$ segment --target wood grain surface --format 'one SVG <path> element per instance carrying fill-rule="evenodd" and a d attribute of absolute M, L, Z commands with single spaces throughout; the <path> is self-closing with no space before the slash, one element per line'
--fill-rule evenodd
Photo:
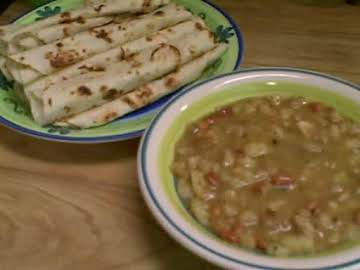
<path fill-rule="evenodd" d="M 157 270 L 218 269 L 185 250 L 168 237 L 156 223 L 147 209 L 141 197 L 137 182 L 136 167 L 136 156 L 139 140 L 132 140 L 123 142 L 95 145 L 75 145 L 42 141 L 21 135 L 0 126 L 0 270 L 109 270 L 118 269 L 141 270 Z M 360 6 L 351 6 L 336 0 L 332 5 L 329 1 L 273 0 L 220 0 L 215 1 L 232 15 L 239 24 L 244 35 L 246 47 L 243 66 L 292 66 L 312 69 L 339 76 L 360 84 Z M 17 0 L 0 18 L 0 23 L 6 23 L 26 11 L 29 7 Z M 308 4 L 315 1 L 319 4 Z"/>

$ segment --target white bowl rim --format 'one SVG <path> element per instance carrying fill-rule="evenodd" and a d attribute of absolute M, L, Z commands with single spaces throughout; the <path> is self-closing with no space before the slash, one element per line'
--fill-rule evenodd
<path fill-rule="evenodd" d="M 296 68 L 270 67 L 263 68 L 248 68 L 221 75 L 201 82 L 191 86 L 185 89 L 171 99 L 161 110 L 153 120 L 142 138 L 138 153 L 137 161 L 138 167 L 138 173 L 141 190 L 144 198 L 149 208 L 160 224 L 168 233 L 184 246 L 203 258 L 220 266 L 235 269 L 292 270 L 307 270 L 311 269 L 316 270 L 355 269 L 354 267 L 360 268 L 360 256 L 357 256 L 355 259 L 338 264 L 331 264 L 319 267 L 311 268 L 307 267 L 305 268 L 301 265 L 289 268 L 267 266 L 260 263 L 248 262 L 243 261 L 239 258 L 233 258 L 218 252 L 212 248 L 201 243 L 182 229 L 177 223 L 168 216 L 168 214 L 160 204 L 157 197 L 157 191 L 154 191 L 149 183 L 157 180 L 149 176 L 145 167 L 147 163 L 146 154 L 150 139 L 154 140 L 153 133 L 154 128 L 158 125 L 166 111 L 173 106 L 173 104 L 201 86 L 207 85 L 212 82 L 221 82 L 232 76 L 237 75 L 242 76 L 246 74 L 252 74 L 268 72 L 281 72 L 286 74 L 297 73 L 304 75 L 311 75 L 319 77 L 326 80 L 342 84 L 345 87 L 349 87 L 360 92 L 360 86 L 336 77 L 313 71 Z M 338 257 L 337 253 L 330 256 L 323 256 L 324 259 Z M 312 258 L 306 258 L 302 259 L 298 259 L 298 262 L 303 261 L 312 261 Z M 152 153 L 151 159 L 156 159 L 157 153 Z M 285 259 L 273 257 L 272 260 L 281 261 Z M 261 256 L 256 256 L 260 261 L 265 258 Z M 178 116 L 172 116 L 173 120 Z M 207 238 L 201 236 L 195 235 L 201 238 Z M 155 140 L 160 140 L 157 136 Z"/>

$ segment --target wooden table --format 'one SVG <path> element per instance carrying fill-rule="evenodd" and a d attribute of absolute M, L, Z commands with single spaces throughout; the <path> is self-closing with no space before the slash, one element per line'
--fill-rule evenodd
<path fill-rule="evenodd" d="M 156 223 L 145 206 L 140 194 L 137 182 L 136 165 L 136 154 L 139 140 L 97 145 L 76 145 L 48 142 L 30 138 L 0 127 L 0 270 L 83 270 L 111 270 L 116 269 L 139 270 L 158 270 L 217 269 L 185 250 L 168 237 Z M 307 5 L 305 0 L 237 0 L 218 0 L 217 3 L 234 16 L 244 34 L 246 49 L 243 66 L 294 66 L 312 69 L 332 74 L 360 83 L 360 6 L 353 6 L 345 4 L 328 4 L 324 1 L 314 1 L 326 4 L 315 5 Z M 6 23 L 29 8 L 17 0 L 0 18 L 0 23 Z"/>

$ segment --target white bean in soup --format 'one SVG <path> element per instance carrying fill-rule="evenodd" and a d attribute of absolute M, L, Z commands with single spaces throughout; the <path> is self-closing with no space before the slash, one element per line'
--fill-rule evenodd
<path fill-rule="evenodd" d="M 194 217 L 202 224 L 206 226 L 222 239 L 240 246 L 275 256 L 293 256 L 322 252 L 360 236 L 360 125 L 349 118 L 342 116 L 333 108 L 321 103 L 308 100 L 302 97 L 264 96 L 244 99 L 219 109 L 189 125 L 176 145 L 172 171 L 177 180 L 178 193 Z"/>

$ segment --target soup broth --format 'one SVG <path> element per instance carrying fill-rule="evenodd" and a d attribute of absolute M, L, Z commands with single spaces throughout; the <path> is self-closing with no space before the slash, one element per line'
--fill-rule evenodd
<path fill-rule="evenodd" d="M 360 230 L 360 125 L 352 120 L 341 115 L 334 109 L 322 103 L 310 101 L 302 97 L 265 96 L 244 99 L 219 109 L 189 125 L 176 146 L 172 171 L 177 180 L 177 189 L 180 196 L 196 219 L 225 241 L 275 256 L 286 256 L 307 254 L 324 251 L 348 240 L 357 238 Z"/>

